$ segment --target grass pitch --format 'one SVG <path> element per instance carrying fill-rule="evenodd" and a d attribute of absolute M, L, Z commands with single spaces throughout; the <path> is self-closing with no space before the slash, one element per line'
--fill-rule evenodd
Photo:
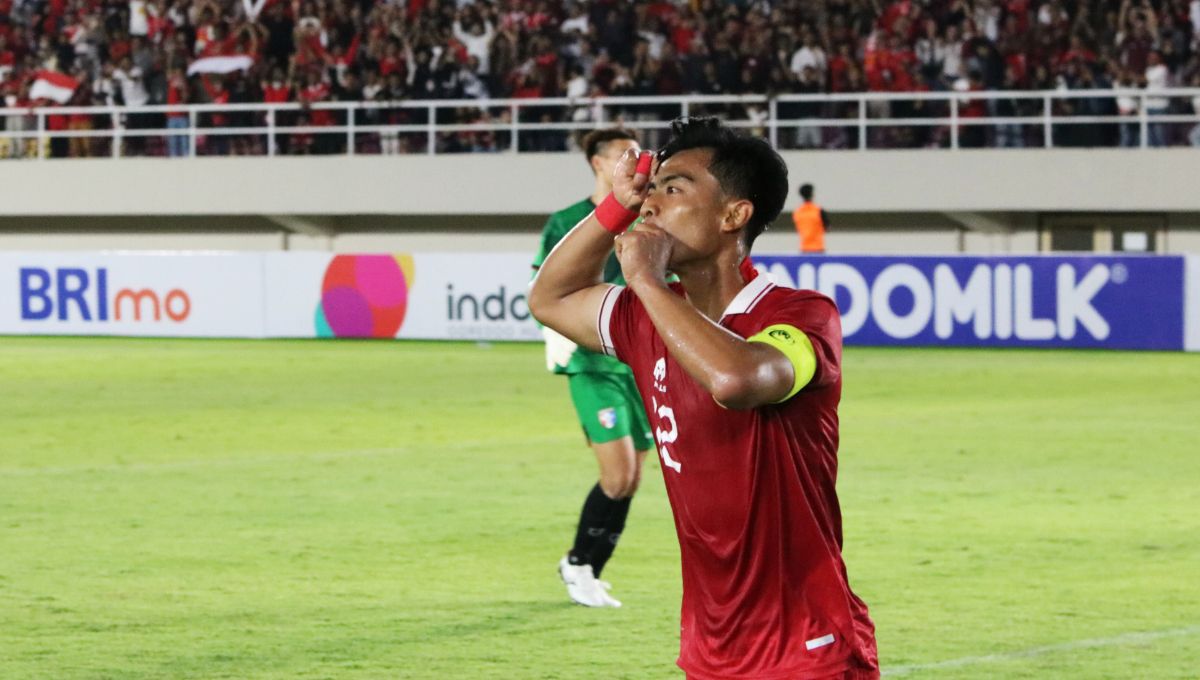
<path fill-rule="evenodd" d="M 571 416 L 565 381 L 543 372 L 540 346 L 354 342 L 274 342 L 0 338 L 0 678 L 677 678 L 678 555 L 657 461 L 652 461 L 620 548 L 606 573 L 624 609 L 595 611 L 568 604 L 553 567 L 570 540 L 579 505 L 594 479 L 594 463 Z M 942 678 L 1195 678 L 1200 664 L 1200 432 L 1196 417 L 1200 357 L 1174 354 L 852 349 L 846 350 L 840 485 L 851 582 L 873 609 L 885 673 L 892 676 Z"/>

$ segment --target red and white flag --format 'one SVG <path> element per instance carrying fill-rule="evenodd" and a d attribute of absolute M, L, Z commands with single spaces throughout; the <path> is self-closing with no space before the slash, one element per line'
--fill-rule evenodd
<path fill-rule="evenodd" d="M 224 55 L 200 58 L 192 62 L 187 71 L 189 76 L 200 74 L 227 74 L 236 71 L 249 69 L 254 61 L 252 57 L 245 55 Z"/>
<path fill-rule="evenodd" d="M 43 99 L 49 99 L 64 105 L 70 100 L 79 83 L 74 78 L 62 73 L 50 71 L 41 71 L 36 74 L 34 82 L 30 90 L 30 98 L 34 100 Z"/>

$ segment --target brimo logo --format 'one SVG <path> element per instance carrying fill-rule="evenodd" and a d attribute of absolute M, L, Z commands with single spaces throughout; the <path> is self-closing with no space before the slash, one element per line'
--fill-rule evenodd
<path fill-rule="evenodd" d="M 887 336 L 898 339 L 912 338 L 926 330 L 932 321 L 935 336 L 944 340 L 952 336 L 956 325 L 970 325 L 977 339 L 1015 339 L 1031 341 L 1074 338 L 1081 327 L 1096 340 L 1105 340 L 1111 332 L 1109 324 L 1092 304 L 1093 297 L 1111 280 L 1111 269 L 1105 264 L 1095 264 L 1081 278 L 1073 265 L 1065 263 L 1059 265 L 1055 273 L 1055 309 L 1053 318 L 1038 318 L 1034 312 L 1034 272 L 1028 264 L 977 264 L 964 283 L 960 282 L 949 265 L 940 264 L 934 267 L 932 281 L 915 266 L 900 263 L 887 266 L 870 282 L 855 268 L 840 262 L 819 265 L 805 264 L 798 266 L 794 280 L 783 265 L 774 265 L 768 271 L 781 285 L 818 290 L 836 300 L 839 290 L 844 290 L 850 301 L 841 307 L 843 334 L 848 337 L 861 330 L 870 317 Z M 912 305 L 906 312 L 896 312 L 891 301 L 892 293 L 903 288 L 911 295 Z"/>
<path fill-rule="evenodd" d="M 24 267 L 19 270 L 21 305 L 21 319 L 26 320 L 46 320 L 54 317 L 61 321 L 70 320 L 74 317 L 83 321 L 109 321 L 110 305 L 114 321 L 162 321 L 164 316 L 171 321 L 178 323 L 187 319 L 191 310 L 191 302 L 187 293 L 178 288 L 170 290 L 164 295 L 147 288 L 137 290 L 126 288 L 117 290 L 110 301 L 108 293 L 108 270 L 102 266 L 91 273 L 83 268 L 59 268 L 51 270 L 33 267 Z"/>

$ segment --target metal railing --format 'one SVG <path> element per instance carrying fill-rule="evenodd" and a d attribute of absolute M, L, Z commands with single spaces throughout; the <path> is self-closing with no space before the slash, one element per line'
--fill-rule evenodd
<path fill-rule="evenodd" d="M 426 100 L 260 104 L 201 104 L 189 106 L 0 108 L 0 158 L 35 158 L 85 156 L 165 155 L 187 157 L 249 153 L 270 156 L 309 152 L 334 154 L 427 153 L 566 150 L 568 134 L 618 122 L 657 139 L 675 115 L 718 114 L 734 127 L 746 128 L 769 139 L 777 148 L 820 148 L 867 149 L 913 147 L 946 148 L 1013 146 L 1200 146 L 1200 88 L 1156 89 L 869 93 L 712 96 Z M 1080 139 L 1072 130 L 1092 132 Z M 314 124 L 314 113 L 326 124 Z"/>

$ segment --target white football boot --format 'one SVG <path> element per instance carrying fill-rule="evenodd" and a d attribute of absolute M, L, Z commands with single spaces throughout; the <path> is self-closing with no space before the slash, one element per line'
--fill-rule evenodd
<path fill-rule="evenodd" d="M 564 556 L 558 566 L 559 574 L 566 587 L 570 599 L 578 604 L 590 607 L 620 607 L 621 603 L 609 595 L 602 583 L 594 577 L 591 565 L 571 565 L 568 558 Z"/>

